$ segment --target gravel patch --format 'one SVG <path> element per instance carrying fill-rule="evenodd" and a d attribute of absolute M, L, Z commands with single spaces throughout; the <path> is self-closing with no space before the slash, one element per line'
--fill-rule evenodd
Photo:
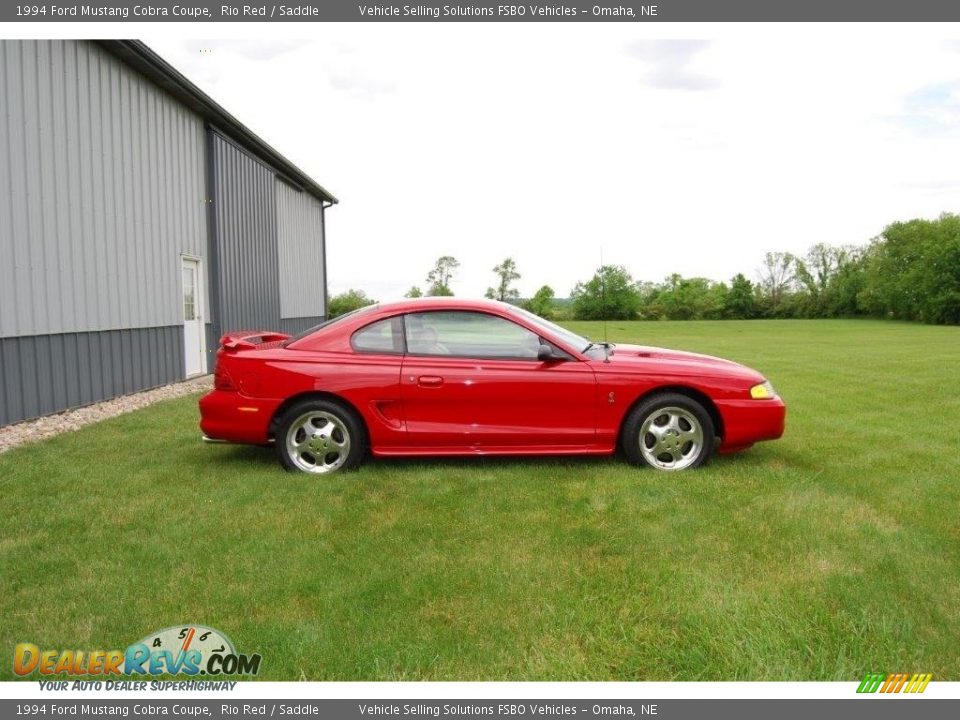
<path fill-rule="evenodd" d="M 211 389 L 213 384 L 212 375 L 206 375 L 201 377 L 111 399 L 106 401 L 11 425 L 0 427 L 0 453 L 23 444 L 41 440 L 113 417 L 142 408 L 163 400 L 177 398 Z"/>

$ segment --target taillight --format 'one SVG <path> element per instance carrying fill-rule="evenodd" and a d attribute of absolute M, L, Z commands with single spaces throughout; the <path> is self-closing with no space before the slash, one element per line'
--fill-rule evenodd
<path fill-rule="evenodd" d="M 215 368 L 214 377 L 214 388 L 218 390 L 231 391 L 236 391 L 236 388 L 228 372 L 223 368 L 222 363 L 218 361 Z"/>

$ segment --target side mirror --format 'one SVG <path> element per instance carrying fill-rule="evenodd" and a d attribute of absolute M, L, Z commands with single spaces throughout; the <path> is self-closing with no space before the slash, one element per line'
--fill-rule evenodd
<path fill-rule="evenodd" d="M 565 356 L 558 354 L 552 346 L 543 342 L 539 347 L 537 359 L 542 362 L 558 362 L 567 360 Z"/>

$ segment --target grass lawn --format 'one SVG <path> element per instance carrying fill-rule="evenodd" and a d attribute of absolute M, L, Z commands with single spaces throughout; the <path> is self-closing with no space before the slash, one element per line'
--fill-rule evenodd
<path fill-rule="evenodd" d="M 765 372 L 789 404 L 787 435 L 737 456 L 717 459 L 701 471 L 673 475 L 635 469 L 616 459 L 370 461 L 357 472 L 321 479 L 284 473 L 270 450 L 200 443 L 195 397 L 171 401 L 0 456 L 0 654 L 0 678 L 10 678 L 14 643 L 29 641 L 51 649 L 120 649 L 156 629 L 187 622 L 216 627 L 231 637 L 240 652 L 262 654 L 261 677 L 269 679 L 598 680 L 859 680 L 865 672 L 932 672 L 935 679 L 960 679 L 960 329 L 864 321 L 609 322 L 608 339 L 703 351 L 741 361 Z M 601 339 L 600 323 L 570 323 L 573 330 Z"/>

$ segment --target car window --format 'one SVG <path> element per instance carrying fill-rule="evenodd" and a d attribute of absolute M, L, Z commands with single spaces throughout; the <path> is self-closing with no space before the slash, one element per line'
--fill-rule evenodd
<path fill-rule="evenodd" d="M 576 334 L 556 324 L 538 316 L 522 308 L 510 304 L 509 310 L 514 313 L 523 316 L 528 322 L 541 329 L 548 335 L 553 334 L 574 348 L 582 352 L 585 347 L 591 342 L 589 339 Z"/>
<path fill-rule="evenodd" d="M 407 350 L 410 354 L 475 358 L 524 359 L 536 360 L 541 340 L 538 335 L 515 323 L 499 317 L 479 312 L 451 311 L 434 311 L 408 314 L 404 317 Z"/>
<path fill-rule="evenodd" d="M 353 348 L 358 352 L 371 353 L 403 353 L 403 343 L 399 320 L 395 318 L 387 318 L 373 323 L 355 332 L 351 340 Z"/>
<path fill-rule="evenodd" d="M 370 311 L 376 308 L 376 304 L 365 306 L 324 321 L 307 329 L 285 341 L 283 345 L 288 345 L 306 337 L 320 330 L 325 329 L 340 323 L 345 320 Z"/>

